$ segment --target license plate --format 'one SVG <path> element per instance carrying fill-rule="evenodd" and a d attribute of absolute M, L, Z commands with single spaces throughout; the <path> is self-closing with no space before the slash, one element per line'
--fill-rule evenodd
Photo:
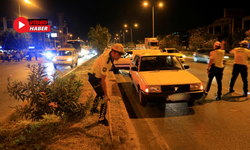
<path fill-rule="evenodd" d="M 175 94 L 169 95 L 166 97 L 166 101 L 180 101 L 185 100 L 186 101 L 190 99 L 190 94 L 186 93 L 179 93 Z"/>

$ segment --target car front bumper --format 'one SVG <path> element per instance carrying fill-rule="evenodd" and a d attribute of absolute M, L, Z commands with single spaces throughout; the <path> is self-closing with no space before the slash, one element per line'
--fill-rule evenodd
<path fill-rule="evenodd" d="M 147 98 L 148 100 L 153 101 L 191 101 L 199 99 L 203 96 L 203 91 L 194 91 L 190 92 L 174 93 L 149 93 L 143 92 L 143 93 Z"/>
<path fill-rule="evenodd" d="M 54 61 L 53 64 L 56 65 L 72 65 L 72 61 Z"/>

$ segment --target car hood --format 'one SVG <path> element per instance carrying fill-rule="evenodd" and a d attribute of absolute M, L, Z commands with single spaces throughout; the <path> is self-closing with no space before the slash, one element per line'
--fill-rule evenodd
<path fill-rule="evenodd" d="M 68 58 L 72 58 L 72 56 L 55 56 L 55 59 L 60 60 L 67 60 Z"/>
<path fill-rule="evenodd" d="M 176 56 L 183 56 L 185 54 L 179 53 L 168 53 Z"/>
<path fill-rule="evenodd" d="M 140 75 L 147 84 L 148 85 L 173 85 L 184 84 L 201 83 L 201 81 L 196 77 L 190 73 L 184 70 L 163 70 L 159 71 L 147 71 L 138 73 L 140 74 Z"/>

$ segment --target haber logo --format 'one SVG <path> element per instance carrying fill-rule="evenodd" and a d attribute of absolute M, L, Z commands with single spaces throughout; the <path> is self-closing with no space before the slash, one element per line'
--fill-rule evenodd
<path fill-rule="evenodd" d="M 17 18 L 14 22 L 14 28 L 17 32 L 21 33 L 28 32 L 50 32 L 50 25 L 47 25 L 48 23 L 47 19 L 28 19 L 27 21 L 27 19 L 23 17 L 21 17 Z"/>

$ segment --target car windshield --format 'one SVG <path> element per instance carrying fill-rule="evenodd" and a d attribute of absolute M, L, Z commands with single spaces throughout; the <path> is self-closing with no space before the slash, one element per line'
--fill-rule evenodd
<path fill-rule="evenodd" d="M 170 53 L 179 53 L 179 51 L 177 50 L 167 50 L 169 54 Z"/>
<path fill-rule="evenodd" d="M 46 50 L 46 53 L 53 53 L 53 54 L 57 53 L 57 50 Z"/>
<path fill-rule="evenodd" d="M 176 57 L 174 56 L 145 56 L 141 58 L 140 72 L 141 71 L 145 71 L 162 70 L 182 70 L 182 67 L 180 63 Z"/>
<path fill-rule="evenodd" d="M 57 54 L 57 56 L 71 56 L 72 55 L 72 51 L 58 51 Z"/>

